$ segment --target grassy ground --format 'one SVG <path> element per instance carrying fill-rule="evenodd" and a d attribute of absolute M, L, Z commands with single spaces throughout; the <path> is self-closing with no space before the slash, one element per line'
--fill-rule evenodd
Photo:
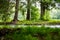
<path fill-rule="evenodd" d="M 40 20 L 36 21 L 30 21 L 26 20 L 28 21 L 20 21 L 16 23 L 19 24 L 37 24 L 35 25 L 40 24 L 60 24 L 60 20 L 56 20 L 44 21 Z"/>
<path fill-rule="evenodd" d="M 24 28 L 20 27 L 22 28 L 9 28 L 11 29 L 6 28 L 0 29 L 0 38 L 1 36 L 0 40 L 2 38 L 5 38 L 2 40 L 60 40 L 60 28 L 55 28 L 43 27 L 22 27 Z M 2 34 L 4 35 L 1 35 Z"/>
<path fill-rule="evenodd" d="M 37 25 L 46 24 L 53 25 L 60 24 L 60 20 L 52 20 L 46 21 L 38 20 L 36 21 L 32 20 L 28 21 L 30 20 L 24 20 L 22 21 L 18 21 L 15 23 L 16 22 L 12 23 L 9 23 L 12 21 L 8 22 L 0 22 L 0 24 L 3 24 L 1 25 L 6 24 L 15 24 L 19 25 L 23 24 L 28 25 Z"/>

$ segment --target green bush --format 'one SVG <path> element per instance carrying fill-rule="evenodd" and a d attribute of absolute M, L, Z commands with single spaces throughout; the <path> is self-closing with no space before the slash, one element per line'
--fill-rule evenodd
<path fill-rule="evenodd" d="M 32 6 L 31 9 L 31 20 L 35 20 L 35 21 L 40 19 L 40 15 L 39 10 L 37 7 Z"/>
<path fill-rule="evenodd" d="M 44 20 L 48 21 L 51 20 L 50 13 L 50 11 L 49 10 L 45 10 Z"/>

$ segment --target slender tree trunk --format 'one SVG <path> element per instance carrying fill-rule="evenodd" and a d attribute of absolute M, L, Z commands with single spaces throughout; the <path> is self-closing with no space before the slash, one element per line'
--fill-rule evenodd
<path fill-rule="evenodd" d="M 31 19 L 31 15 L 30 8 L 30 0 L 27 0 L 27 15 L 26 19 L 29 20 Z"/>
<path fill-rule="evenodd" d="M 14 22 L 18 21 L 18 10 L 19 4 L 19 0 L 16 0 L 15 12 L 14 19 L 13 20 Z"/>
<path fill-rule="evenodd" d="M 43 4 L 41 1 L 41 12 L 40 16 L 41 14 L 40 19 L 43 20 L 44 20 L 45 10 L 44 2 Z"/>

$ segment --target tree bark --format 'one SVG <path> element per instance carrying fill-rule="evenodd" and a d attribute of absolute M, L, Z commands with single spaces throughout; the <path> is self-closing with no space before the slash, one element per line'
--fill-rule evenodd
<path fill-rule="evenodd" d="M 44 2 L 43 4 L 41 1 L 41 12 L 40 16 L 41 14 L 40 19 L 43 20 L 44 20 L 45 10 Z"/>
<path fill-rule="evenodd" d="M 15 12 L 14 19 L 13 20 L 14 22 L 18 21 L 18 10 L 19 4 L 19 0 L 16 0 Z"/>
<path fill-rule="evenodd" d="M 30 0 L 27 0 L 27 15 L 26 19 L 29 20 L 31 19 L 31 15 L 30 8 Z"/>

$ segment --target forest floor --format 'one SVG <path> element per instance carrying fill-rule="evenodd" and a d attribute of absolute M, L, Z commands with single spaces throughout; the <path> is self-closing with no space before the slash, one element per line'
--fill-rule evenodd
<path fill-rule="evenodd" d="M 56 20 L 44 21 L 38 20 L 40 21 L 21 21 L 16 24 L 21 24 L 32 25 L 37 25 L 46 24 L 50 25 L 49 24 L 51 25 L 60 24 L 60 20 Z"/>
<path fill-rule="evenodd" d="M 33 20 L 27 21 L 29 20 L 25 20 L 21 21 L 17 21 L 16 23 L 6 22 L 0 22 L 0 25 L 7 24 L 11 25 L 9 24 L 19 25 L 46 25 L 44 24 L 51 25 L 57 25 L 55 24 L 59 25 L 60 24 L 60 20 L 55 20 L 45 21 L 39 20 L 35 21 Z"/>

